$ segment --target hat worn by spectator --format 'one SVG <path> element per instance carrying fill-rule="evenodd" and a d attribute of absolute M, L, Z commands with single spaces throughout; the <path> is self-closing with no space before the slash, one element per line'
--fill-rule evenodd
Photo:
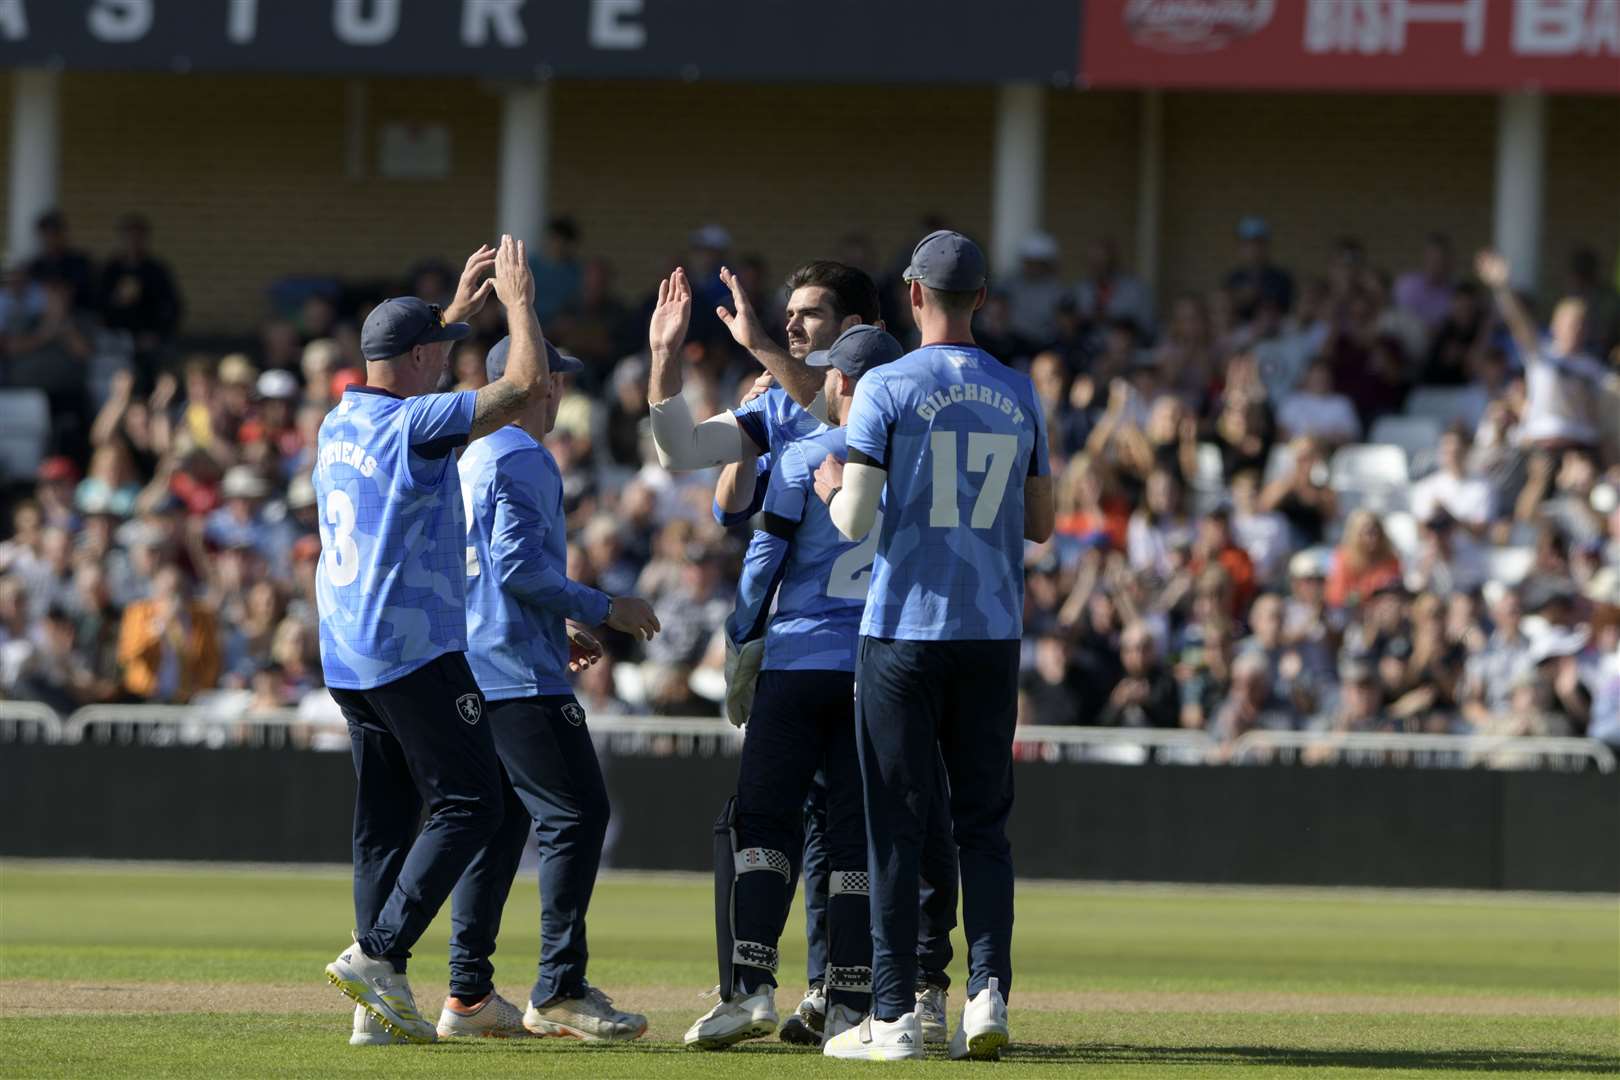
<path fill-rule="evenodd" d="M 383 301 L 367 315 L 361 331 L 361 352 L 365 360 L 374 362 L 389 360 L 408 353 L 417 346 L 464 339 L 473 332 L 470 324 L 463 322 L 447 323 L 439 306 L 414 297 L 398 297 Z"/>
<path fill-rule="evenodd" d="M 1034 232 L 1025 237 L 1018 247 L 1018 256 L 1021 260 L 1045 262 L 1055 262 L 1059 256 L 1059 246 L 1054 237 L 1044 232 Z"/>
<path fill-rule="evenodd" d="M 270 493 L 269 486 L 259 474 L 250 466 L 236 465 L 227 470 L 221 483 L 221 496 L 226 499 L 257 499 L 267 497 Z"/>
<path fill-rule="evenodd" d="M 569 374 L 576 374 L 584 370 L 584 363 L 574 356 L 562 353 L 548 339 L 544 343 L 547 356 L 549 372 L 554 375 Z M 486 355 L 486 375 L 492 383 L 502 378 L 506 370 L 511 338 L 507 336 L 496 343 Z"/>
<path fill-rule="evenodd" d="M 930 288 L 947 292 L 964 292 L 975 291 L 985 286 L 987 278 L 987 264 L 983 253 L 976 243 L 962 234 L 951 230 L 937 230 L 921 240 L 914 249 L 910 263 L 902 276 L 906 282 L 918 282 Z"/>
<path fill-rule="evenodd" d="M 1268 239 L 1270 235 L 1269 225 L 1265 218 L 1257 215 L 1249 215 L 1241 218 L 1236 229 L 1239 240 L 1250 241 Z"/>
<path fill-rule="evenodd" d="M 289 486 L 286 500 L 288 508 L 294 510 L 315 506 L 317 500 L 315 489 L 311 480 L 307 476 L 299 475 L 292 480 Z"/>
<path fill-rule="evenodd" d="M 79 479 L 78 469 L 72 460 L 66 456 L 56 455 L 45 459 L 40 463 L 37 480 L 41 483 L 51 483 L 55 482 L 74 483 Z"/>
<path fill-rule="evenodd" d="M 806 356 L 804 362 L 809 367 L 833 367 L 851 379 L 857 380 L 872 369 L 900 358 L 906 351 L 898 340 L 881 328 L 867 324 L 859 324 L 844 330 L 828 349 L 813 351 Z"/>
<path fill-rule="evenodd" d="M 1290 559 L 1288 568 L 1290 576 L 1294 578 L 1325 578 L 1328 574 L 1331 552 L 1324 548 L 1312 548 L 1298 552 Z"/>
<path fill-rule="evenodd" d="M 256 393 L 259 398 L 269 400 L 294 400 L 299 396 L 300 388 L 297 378 L 288 371 L 281 369 L 273 369 L 263 372 L 258 378 L 256 384 Z"/>
<path fill-rule="evenodd" d="M 218 380 L 222 385 L 250 387 L 254 386 L 258 378 L 258 369 L 244 353 L 231 353 L 222 358 L 219 364 L 217 375 Z"/>

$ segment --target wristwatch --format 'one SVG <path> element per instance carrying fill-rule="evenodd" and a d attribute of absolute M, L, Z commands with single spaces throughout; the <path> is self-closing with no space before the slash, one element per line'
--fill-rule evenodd
<path fill-rule="evenodd" d="M 824 501 L 824 505 L 829 507 L 836 496 L 842 489 L 841 485 L 831 489 Z"/>

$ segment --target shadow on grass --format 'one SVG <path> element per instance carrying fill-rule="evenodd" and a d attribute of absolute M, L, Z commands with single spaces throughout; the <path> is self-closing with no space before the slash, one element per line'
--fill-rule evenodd
<path fill-rule="evenodd" d="M 1065 1066 L 1146 1065 L 1217 1065 L 1362 1068 L 1372 1070 L 1448 1070 L 1487 1072 L 1604 1073 L 1620 1075 L 1620 1056 L 1560 1051 L 1529 1051 L 1488 1049 L 1406 1050 L 1308 1049 L 1245 1046 L 1165 1047 L 1098 1044 L 1093 1045 L 1016 1044 L 1005 1051 L 1004 1060 L 1021 1063 Z"/>

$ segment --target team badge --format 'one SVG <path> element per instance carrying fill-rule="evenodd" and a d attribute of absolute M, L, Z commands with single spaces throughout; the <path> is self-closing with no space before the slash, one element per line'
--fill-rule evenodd
<path fill-rule="evenodd" d="M 569 702 L 562 707 L 562 715 L 570 724 L 577 727 L 584 724 L 586 717 L 584 709 L 577 702 Z"/>
<path fill-rule="evenodd" d="M 476 725 L 482 717 L 483 704 L 479 695 L 474 693 L 469 693 L 459 696 L 456 702 L 456 707 L 461 718 L 469 725 Z"/>

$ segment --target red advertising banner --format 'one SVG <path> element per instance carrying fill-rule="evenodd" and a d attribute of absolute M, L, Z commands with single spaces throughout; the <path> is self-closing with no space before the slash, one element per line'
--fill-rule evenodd
<path fill-rule="evenodd" d="M 1080 86 L 1123 87 L 1403 91 L 1496 91 L 1537 88 L 1552 92 L 1620 94 L 1620 0 L 1087 0 L 1084 8 Z"/>

